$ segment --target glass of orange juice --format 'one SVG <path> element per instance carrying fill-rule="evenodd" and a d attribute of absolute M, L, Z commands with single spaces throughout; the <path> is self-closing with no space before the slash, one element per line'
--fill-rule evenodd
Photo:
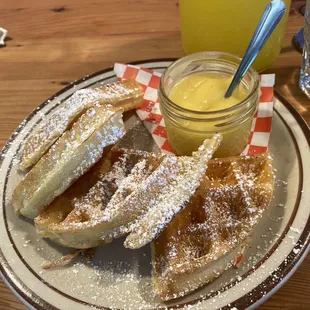
<path fill-rule="evenodd" d="M 266 7 L 270 0 L 228 0 L 224 1 L 204 0 L 179 0 L 181 23 L 181 28 L 183 47 L 186 54 L 196 53 L 202 51 L 216 51 L 232 53 L 242 58 L 258 23 Z M 267 42 L 252 66 L 258 71 L 262 71 L 271 65 L 280 52 L 282 43 L 284 36 L 291 0 L 282 0 L 286 5 L 286 11 L 285 15 Z"/>

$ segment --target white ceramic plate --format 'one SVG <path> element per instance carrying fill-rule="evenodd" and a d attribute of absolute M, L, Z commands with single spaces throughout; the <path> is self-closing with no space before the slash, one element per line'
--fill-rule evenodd
<path fill-rule="evenodd" d="M 175 308 L 208 309 L 253 308 L 263 302 L 281 286 L 293 273 L 309 251 L 310 231 L 310 193 L 309 189 L 310 183 L 310 152 L 309 148 L 310 138 L 309 128 L 298 113 L 285 101 L 277 97 L 275 107 L 270 150 L 274 157 L 274 165 L 277 170 L 275 197 L 272 204 L 252 236 L 251 245 L 245 252 L 245 258 L 239 269 L 232 269 L 226 272 L 214 282 L 183 298 L 168 304 L 161 303 L 152 296 L 151 278 L 150 251 L 148 246 L 136 251 L 125 249 L 122 245 L 122 240 L 117 240 L 110 244 L 97 250 L 95 257 L 91 264 L 76 259 L 73 265 L 53 270 L 43 271 L 41 267 L 42 263 L 61 256 L 70 252 L 36 236 L 33 223 L 14 215 L 10 201 L 12 190 L 21 177 L 16 168 L 15 155 L 20 151 L 21 143 L 34 127 L 62 101 L 78 89 L 112 82 L 117 80 L 111 68 L 86 77 L 68 86 L 53 96 L 34 111 L 22 122 L 3 149 L 0 171 L 0 269 L 3 279 L 15 293 L 29 308 L 42 309 L 73 309 L 77 310 L 88 309 L 149 309 L 170 307 Z M 172 60 L 145 61 L 138 64 L 161 72 L 170 64 Z M 139 139 L 128 139 L 129 143 L 142 143 L 148 150 L 154 147 L 147 133 L 139 128 Z M 127 126 L 132 127 L 134 117 L 127 119 Z"/>

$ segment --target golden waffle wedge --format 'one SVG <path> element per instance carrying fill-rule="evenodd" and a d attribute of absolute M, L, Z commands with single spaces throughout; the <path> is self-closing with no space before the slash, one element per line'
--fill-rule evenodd
<path fill-rule="evenodd" d="M 101 158 L 94 166 L 61 195 L 55 199 L 52 203 L 41 211 L 34 221 L 36 228 L 38 234 L 43 237 L 47 237 L 59 244 L 64 245 L 61 240 L 67 240 L 60 234 L 56 235 L 55 230 L 58 224 L 61 224 L 74 209 L 76 201 L 82 200 L 93 186 L 95 186 L 102 176 L 110 170 L 112 165 L 110 149 L 106 149 Z M 83 222 L 83 214 L 81 214 L 78 220 L 78 224 Z M 69 232 L 71 229 L 65 230 Z"/>
<path fill-rule="evenodd" d="M 52 202 L 55 198 L 63 193 L 70 185 L 87 171 L 100 159 L 104 148 L 115 143 L 120 138 L 124 135 L 125 131 L 122 119 L 122 113 L 120 109 L 106 106 L 94 105 L 85 112 L 73 125 L 70 129 L 64 133 L 61 137 L 49 150 L 30 171 L 18 185 L 13 192 L 12 202 L 16 212 L 30 218 L 36 217 L 42 208 Z"/>
<path fill-rule="evenodd" d="M 157 169 L 161 166 L 162 162 L 166 160 L 167 157 L 175 158 L 175 156 L 167 156 L 163 154 L 151 153 L 145 152 L 146 156 L 141 158 L 141 159 L 133 169 L 130 175 L 123 180 L 115 194 L 109 202 L 103 214 L 103 219 L 106 223 L 110 223 L 111 227 L 115 228 L 112 235 L 109 235 L 110 232 L 105 232 L 104 236 L 115 238 L 129 232 L 129 224 L 138 217 L 139 213 L 136 209 L 141 209 L 141 212 L 145 212 L 145 208 L 141 201 L 135 200 L 137 204 L 133 208 L 131 202 L 132 197 L 136 197 L 136 193 L 140 190 L 144 183 L 152 174 Z M 124 210 L 126 210 L 126 216 L 124 216 Z M 130 151 L 134 153 L 136 151 Z"/>
<path fill-rule="evenodd" d="M 106 85 L 100 88 L 92 88 L 78 90 L 58 108 L 55 112 L 51 113 L 40 127 L 33 133 L 29 137 L 25 142 L 23 146 L 23 152 L 21 157 L 20 168 L 24 170 L 33 165 L 39 160 L 56 140 L 69 128 L 73 121 L 87 109 L 95 104 L 110 105 L 121 108 L 126 111 L 139 107 L 143 101 L 143 93 L 138 83 L 134 80 L 126 80 Z"/>
<path fill-rule="evenodd" d="M 220 144 L 222 137 L 218 134 L 211 139 L 205 141 L 203 145 L 191 157 L 182 156 L 178 157 L 174 156 L 166 157 L 155 171 L 135 190 L 123 202 L 116 204 L 113 210 L 106 209 L 109 214 L 111 221 L 117 221 L 117 217 L 121 216 L 122 208 L 127 209 L 127 215 L 126 219 L 132 223 L 129 229 L 130 233 L 125 242 L 125 247 L 135 249 L 143 246 L 155 239 L 176 214 L 185 207 L 191 197 L 199 185 L 206 172 L 208 162 Z"/>
<path fill-rule="evenodd" d="M 154 291 L 164 300 L 168 300 L 182 296 L 213 280 L 230 267 L 251 234 L 255 226 L 261 219 L 264 211 L 268 206 L 272 198 L 274 186 L 274 175 L 272 167 L 272 159 L 268 153 L 254 156 L 243 156 L 209 161 L 207 173 L 201 185 L 192 197 L 189 203 L 171 222 L 157 239 L 152 242 L 153 276 Z"/>
<path fill-rule="evenodd" d="M 40 212 L 39 216 L 35 220 L 35 225 L 39 235 L 49 238 L 59 244 L 64 246 L 82 249 L 89 248 L 104 244 L 112 240 L 110 235 L 114 227 L 108 222 L 102 221 L 102 216 L 103 212 L 111 198 L 120 199 L 129 194 L 130 186 L 126 187 L 126 182 L 122 182 L 129 178 L 133 180 L 132 175 L 135 175 L 135 170 L 140 170 L 143 166 L 143 171 L 147 174 L 147 166 L 154 167 L 162 160 L 163 155 L 159 154 L 152 154 L 140 151 L 133 151 L 113 148 L 113 152 L 103 156 L 99 162 L 87 173 L 83 176 L 64 193 L 53 201 L 50 205 Z M 114 238 L 121 236 L 124 232 L 113 233 Z M 105 236 L 104 232 L 108 232 L 109 236 Z M 126 218 L 126 211 L 122 214 Z"/>

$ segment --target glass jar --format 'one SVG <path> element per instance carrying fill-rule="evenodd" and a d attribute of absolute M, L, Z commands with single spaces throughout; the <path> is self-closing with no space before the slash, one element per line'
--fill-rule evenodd
<path fill-rule="evenodd" d="M 241 57 L 243 56 L 261 16 L 265 8 L 271 0 L 230 0 L 218 2 L 219 1 L 195 0 L 179 0 L 181 30 L 183 47 L 186 54 L 194 53 L 204 51 L 212 51 L 216 50 L 235 54 Z M 278 55 L 281 49 L 290 8 L 291 0 L 283 0 L 286 5 L 286 11 L 285 15 L 270 37 L 254 62 L 253 66 L 257 71 L 261 71 L 270 66 Z"/>
<path fill-rule="evenodd" d="M 182 79 L 189 75 L 199 73 L 209 73 L 229 77 L 233 76 L 242 59 L 234 55 L 220 52 L 204 52 L 189 55 L 178 60 L 168 67 L 161 78 L 159 89 L 160 108 L 165 122 L 169 142 L 176 154 L 181 155 L 189 155 L 199 147 L 206 138 L 212 137 L 215 133 L 220 132 L 223 136 L 223 140 L 219 148 L 215 154 L 215 157 L 222 157 L 238 155 L 243 151 L 248 141 L 253 118 L 257 110 L 260 96 L 259 77 L 258 73 L 252 68 L 246 74 L 241 82 L 247 90 L 247 95 L 245 99 L 230 108 L 214 111 L 197 111 L 180 107 L 169 99 L 169 95 L 174 86 Z"/>

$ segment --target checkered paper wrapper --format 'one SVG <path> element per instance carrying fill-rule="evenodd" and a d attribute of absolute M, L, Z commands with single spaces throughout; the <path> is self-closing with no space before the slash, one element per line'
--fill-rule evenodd
<path fill-rule="evenodd" d="M 152 136 L 154 140 L 162 152 L 171 154 L 173 151 L 168 141 L 164 120 L 159 108 L 159 104 L 157 92 L 160 81 L 161 73 L 142 67 L 116 63 L 114 66 L 114 71 L 119 80 L 133 78 L 142 86 L 144 93 L 144 99 L 143 103 L 136 111 L 138 116 L 144 124 Z M 257 113 L 255 115 L 252 124 L 248 144 L 242 154 L 246 155 L 253 154 L 263 153 L 267 151 L 269 145 L 271 132 L 274 100 L 273 89 L 275 78 L 274 74 L 260 75 L 261 87 L 261 95 Z"/>

